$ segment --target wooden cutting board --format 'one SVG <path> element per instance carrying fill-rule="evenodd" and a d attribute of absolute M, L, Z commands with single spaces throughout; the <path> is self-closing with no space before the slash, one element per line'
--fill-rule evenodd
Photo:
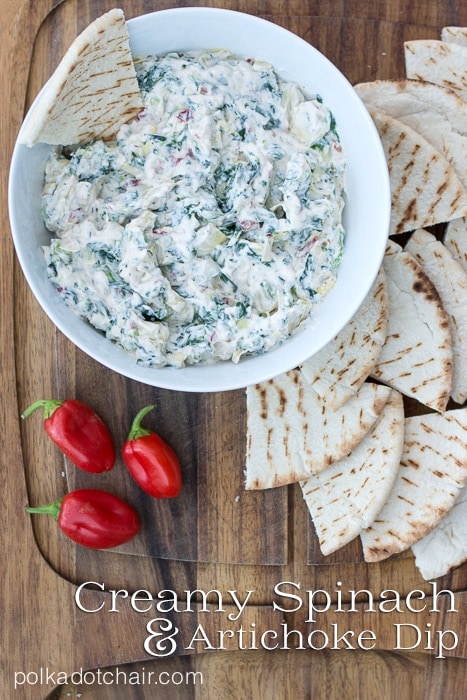
<path fill-rule="evenodd" d="M 317 627 L 333 647 L 332 633 L 369 630 L 375 634 L 374 650 L 405 651 L 414 641 L 407 636 L 397 650 L 394 625 L 404 623 L 420 630 L 421 640 L 411 651 L 436 661 L 442 631 L 456 633 L 459 643 L 445 656 L 467 657 L 466 623 L 467 566 L 437 581 L 436 587 L 420 578 L 410 552 L 377 565 L 364 564 L 358 540 L 328 558 L 322 556 L 298 485 L 262 492 L 246 492 L 243 487 L 245 444 L 245 394 L 241 391 L 197 395 L 156 389 L 120 377 L 84 355 L 55 329 L 33 297 L 16 262 L 8 229 L 6 185 L 9 156 L 25 110 L 77 34 L 93 19 L 114 6 L 115 2 L 79 0 L 6 2 L 0 44 L 3 59 L 1 145 L 3 159 L 1 276 L 2 468 L 5 490 L 1 537 L 5 559 L 2 576 L 4 646 L 11 656 L 2 655 L 1 697 L 10 697 L 12 672 L 49 665 L 69 673 L 78 668 L 93 668 L 156 659 L 143 645 L 148 634 L 145 625 L 158 612 L 136 613 L 127 598 L 119 597 L 118 614 L 109 610 L 110 595 L 100 590 L 149 591 L 155 598 L 161 590 L 173 591 L 182 602 L 188 590 L 217 591 L 223 595 L 223 609 L 216 612 L 218 596 L 211 594 L 206 610 L 181 611 L 168 616 L 184 640 L 191 640 L 200 623 L 209 637 L 241 623 L 251 634 L 244 655 L 259 658 L 251 646 L 253 629 L 284 632 L 284 622 L 304 636 Z M 352 2 L 256 2 L 236 0 L 215 5 L 262 16 L 299 34 L 330 58 L 352 83 L 380 78 L 403 78 L 403 40 L 439 37 L 440 27 L 451 24 L 467 25 L 467 8 L 453 2 L 425 2 L 421 8 L 405 0 L 376 3 Z M 155 403 L 156 409 L 144 422 L 161 434 L 178 450 L 184 469 L 184 492 L 177 501 L 160 503 L 146 497 L 133 485 L 120 461 L 110 474 L 95 476 L 70 468 L 42 431 L 38 413 L 21 423 L 18 415 L 34 400 L 45 397 L 77 397 L 92 406 L 109 424 L 117 445 L 122 444 L 134 415 L 144 404 Z M 110 489 L 136 506 L 143 516 L 143 531 L 134 541 L 117 551 L 97 552 L 77 547 L 63 537 L 51 519 L 26 517 L 24 505 L 53 501 L 72 487 L 86 485 Z M 127 18 L 156 9 L 200 4 L 130 0 L 119 3 Z M 314 623 L 308 622 L 307 591 L 323 591 L 318 602 L 331 605 L 326 614 L 316 613 Z M 230 623 L 226 615 L 234 610 L 231 590 L 250 597 L 240 620 Z M 82 596 L 88 610 L 104 606 L 98 614 L 80 612 L 74 598 L 77 587 L 90 580 L 97 583 Z M 400 609 L 379 609 L 380 592 L 390 589 L 401 594 Z M 365 589 L 375 602 L 372 613 L 361 596 L 354 609 L 348 610 L 352 590 Z M 407 610 L 405 596 L 419 590 L 427 605 L 412 606 L 421 612 Z M 238 659 L 239 637 L 225 638 L 226 658 Z M 176 655 L 201 654 L 208 645 L 179 644 Z M 45 697 L 50 688 L 24 687 L 24 697 Z M 463 689 L 459 667 L 451 688 Z M 288 581 L 279 589 L 301 599 L 277 595 L 275 586 Z M 321 652 L 331 668 L 334 652 Z M 303 667 L 285 648 L 289 663 Z M 419 412 L 417 404 L 407 403 L 407 412 Z M 345 648 L 345 641 L 334 641 L 335 649 Z M 283 685 L 290 690 L 294 682 L 291 676 Z M 453 591 L 455 612 L 449 608 Z"/>

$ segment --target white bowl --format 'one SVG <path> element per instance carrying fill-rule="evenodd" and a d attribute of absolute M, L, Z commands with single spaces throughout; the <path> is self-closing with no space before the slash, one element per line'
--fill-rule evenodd
<path fill-rule="evenodd" d="M 43 225 L 40 210 L 44 165 L 52 148 L 40 144 L 30 148 L 17 143 L 12 158 L 9 186 L 9 204 L 11 227 L 17 255 L 27 281 L 43 309 L 63 334 L 86 353 L 105 366 L 125 376 L 149 385 L 176 390 L 203 392 L 236 389 L 269 379 L 295 367 L 317 352 L 337 334 L 356 312 L 370 289 L 383 258 L 389 226 L 390 206 L 390 189 L 386 161 L 378 134 L 366 109 L 348 81 L 327 58 L 306 42 L 292 33 L 274 24 L 247 14 L 212 8 L 183 8 L 153 12 L 127 21 L 133 55 L 161 54 L 171 51 L 225 48 L 240 56 L 249 56 L 267 61 L 283 76 L 319 94 L 335 116 L 338 130 L 347 158 L 347 201 L 344 213 L 344 225 L 346 230 L 345 251 L 335 286 L 314 313 L 311 323 L 275 349 L 261 355 L 241 359 L 239 364 L 227 362 L 204 366 L 150 368 L 139 366 L 134 359 L 79 318 L 65 306 L 49 281 L 40 247 L 49 242 L 50 234 Z"/>

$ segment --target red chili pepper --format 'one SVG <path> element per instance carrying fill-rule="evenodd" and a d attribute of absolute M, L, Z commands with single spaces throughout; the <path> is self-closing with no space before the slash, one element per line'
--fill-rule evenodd
<path fill-rule="evenodd" d="M 62 498 L 50 504 L 34 508 L 27 506 L 26 511 L 30 513 L 43 513 L 52 515 L 65 535 L 78 544 L 95 549 L 108 549 L 122 544 L 133 538 L 138 532 L 140 528 L 140 520 L 136 511 L 129 505 L 113 494 L 104 491 L 93 489 L 78 489 L 67 494 Z"/>
<path fill-rule="evenodd" d="M 136 416 L 131 427 L 130 432 L 123 446 L 123 459 L 132 476 L 141 488 L 150 495 L 157 498 L 174 498 L 180 493 L 182 485 L 182 478 L 180 461 L 173 448 L 169 445 L 157 434 L 141 427 L 141 421 L 148 412 L 154 409 L 155 405 L 149 405 L 140 410 Z"/>
<path fill-rule="evenodd" d="M 78 467 L 88 472 L 99 473 L 111 470 L 115 462 L 115 449 L 110 433 L 100 417 L 86 405 L 75 399 L 62 401 L 58 400 L 40 400 L 33 403 L 21 416 L 25 418 L 42 406 L 44 410 L 44 429 L 49 436 L 71 461 Z"/>

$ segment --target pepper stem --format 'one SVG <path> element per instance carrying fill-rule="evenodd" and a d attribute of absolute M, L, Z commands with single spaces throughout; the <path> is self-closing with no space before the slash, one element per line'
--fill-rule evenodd
<path fill-rule="evenodd" d="M 30 405 L 23 413 L 21 416 L 23 419 L 26 418 L 38 409 L 42 407 L 44 410 L 43 416 L 44 420 L 49 418 L 56 409 L 61 406 L 63 402 L 61 400 L 47 399 L 39 400 Z"/>
<path fill-rule="evenodd" d="M 132 441 L 145 436 L 149 435 L 151 431 L 141 427 L 141 422 L 144 417 L 151 411 L 155 408 L 155 404 L 150 404 L 140 410 L 134 419 L 129 433 L 126 441 Z"/>
<path fill-rule="evenodd" d="M 26 507 L 26 512 L 31 513 L 47 514 L 52 516 L 57 521 L 60 512 L 62 499 L 58 499 L 58 500 L 52 503 L 45 505 L 37 507 Z"/>

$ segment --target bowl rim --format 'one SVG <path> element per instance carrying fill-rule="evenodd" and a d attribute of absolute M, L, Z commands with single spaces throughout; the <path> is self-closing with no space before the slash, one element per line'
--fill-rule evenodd
<path fill-rule="evenodd" d="M 71 329 L 65 316 L 74 313 L 59 300 L 68 313 L 59 313 L 50 293 L 53 289 L 49 281 L 45 280 L 50 288 L 44 287 L 42 281 L 30 275 L 29 260 L 30 254 L 21 237 L 21 226 L 17 213 L 17 178 L 23 149 L 49 152 L 53 147 L 40 144 L 30 149 L 16 141 L 12 154 L 8 186 L 8 201 L 11 231 L 18 259 L 27 282 L 41 307 L 59 330 L 80 349 L 102 365 L 126 377 L 148 385 L 171 390 L 202 393 L 240 389 L 272 378 L 298 366 L 325 346 L 349 321 L 358 309 L 370 290 L 383 259 L 389 230 L 391 202 L 389 174 L 384 150 L 378 133 L 370 114 L 346 77 L 328 58 L 307 41 L 288 29 L 255 15 L 230 9 L 202 7 L 187 7 L 153 11 L 126 20 L 133 55 L 138 54 L 133 48 L 139 43 L 138 34 L 147 32 L 145 24 L 172 22 L 183 16 L 192 33 L 191 20 L 199 22 L 217 18 L 248 25 L 256 32 L 261 28 L 266 36 L 272 34 L 286 39 L 318 61 L 321 67 L 328 71 L 349 95 L 365 129 L 372 146 L 373 165 L 378 169 L 380 196 L 375 238 L 371 243 L 373 250 L 371 265 L 362 271 L 364 282 L 360 281 L 359 295 L 347 301 L 346 310 L 340 309 L 339 323 L 332 319 L 322 340 L 311 353 L 303 339 L 304 332 L 313 328 L 319 332 L 320 319 L 312 317 L 304 329 L 299 330 L 277 347 L 263 354 L 245 357 L 236 365 L 229 360 L 206 365 L 192 365 L 181 368 L 165 367 L 144 367 L 87 323 L 73 314 L 73 321 Z M 323 305 L 338 288 L 339 276 L 334 288 L 325 298 Z M 274 69 L 281 73 L 281 67 L 272 62 Z M 37 96 L 27 113 L 32 113 Z M 300 84 L 304 82 L 292 76 L 291 79 Z M 180 51 L 191 49 L 173 48 Z M 342 267 L 346 257 L 344 252 Z"/>

